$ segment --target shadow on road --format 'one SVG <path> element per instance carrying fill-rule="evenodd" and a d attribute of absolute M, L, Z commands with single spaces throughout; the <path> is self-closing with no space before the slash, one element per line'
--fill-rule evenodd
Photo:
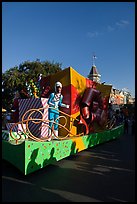
<path fill-rule="evenodd" d="M 103 144 L 101 144 L 83 151 L 57 162 L 53 165 L 49 165 L 44 168 L 37 171 L 31 174 L 25 176 L 17 169 L 6 161 L 3 161 L 2 168 L 2 201 L 5 202 L 135 202 L 135 137 L 129 134 Z"/>

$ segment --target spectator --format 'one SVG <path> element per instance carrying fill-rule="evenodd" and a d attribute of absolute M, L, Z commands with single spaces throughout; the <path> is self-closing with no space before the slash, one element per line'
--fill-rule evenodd
<path fill-rule="evenodd" d="M 128 124 L 129 126 L 128 122 L 128 118 L 127 116 L 124 120 L 124 133 L 127 134 L 128 134 Z"/>
<path fill-rule="evenodd" d="M 115 113 L 116 121 L 116 126 L 120 125 L 122 122 L 122 117 L 120 111 L 117 109 Z"/>
<path fill-rule="evenodd" d="M 135 133 L 135 118 L 133 116 L 131 123 L 131 130 L 133 136 Z"/>

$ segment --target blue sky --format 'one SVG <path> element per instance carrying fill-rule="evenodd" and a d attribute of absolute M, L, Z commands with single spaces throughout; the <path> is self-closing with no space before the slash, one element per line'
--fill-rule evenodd
<path fill-rule="evenodd" d="M 135 94 L 135 2 L 2 2 L 2 72 L 3 72 L 28 60 L 33 61 L 40 58 L 40 61 L 47 61 L 61 63 L 62 65 L 62 70 L 70 66 L 86 78 L 89 73 L 93 62 L 92 56 L 95 54 L 97 58 L 95 64 L 101 76 L 101 82 L 106 82 L 106 84 L 111 84 L 117 89 L 128 88 L 133 97 Z"/>

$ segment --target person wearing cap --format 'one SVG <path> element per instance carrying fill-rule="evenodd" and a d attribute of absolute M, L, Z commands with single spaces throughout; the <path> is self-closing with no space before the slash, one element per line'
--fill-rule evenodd
<path fill-rule="evenodd" d="M 56 82 L 55 85 L 55 92 L 50 94 L 48 101 L 49 109 L 49 113 L 48 111 L 49 117 L 49 127 L 50 125 L 48 136 L 49 136 L 48 141 L 50 141 L 52 137 L 52 124 L 54 128 L 55 137 L 53 134 L 53 139 L 57 139 L 58 134 L 58 130 L 59 116 L 59 107 L 62 107 L 69 108 L 69 105 L 67 105 L 63 103 L 62 104 L 63 96 L 61 93 L 62 89 L 62 84 L 60 82 Z M 54 120 L 57 123 L 54 123 L 53 125 Z"/>

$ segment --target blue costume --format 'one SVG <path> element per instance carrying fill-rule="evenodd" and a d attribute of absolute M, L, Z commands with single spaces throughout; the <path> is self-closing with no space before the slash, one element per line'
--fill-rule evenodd
<path fill-rule="evenodd" d="M 50 120 L 49 124 L 50 128 L 52 127 L 53 123 L 54 120 L 57 124 L 54 124 L 54 130 L 58 130 L 58 127 L 59 119 L 57 119 L 59 116 L 59 107 L 63 107 L 67 108 L 67 105 L 62 103 L 63 97 L 64 96 L 59 93 L 51 93 L 49 97 L 48 103 L 49 105 L 49 122 Z"/>

